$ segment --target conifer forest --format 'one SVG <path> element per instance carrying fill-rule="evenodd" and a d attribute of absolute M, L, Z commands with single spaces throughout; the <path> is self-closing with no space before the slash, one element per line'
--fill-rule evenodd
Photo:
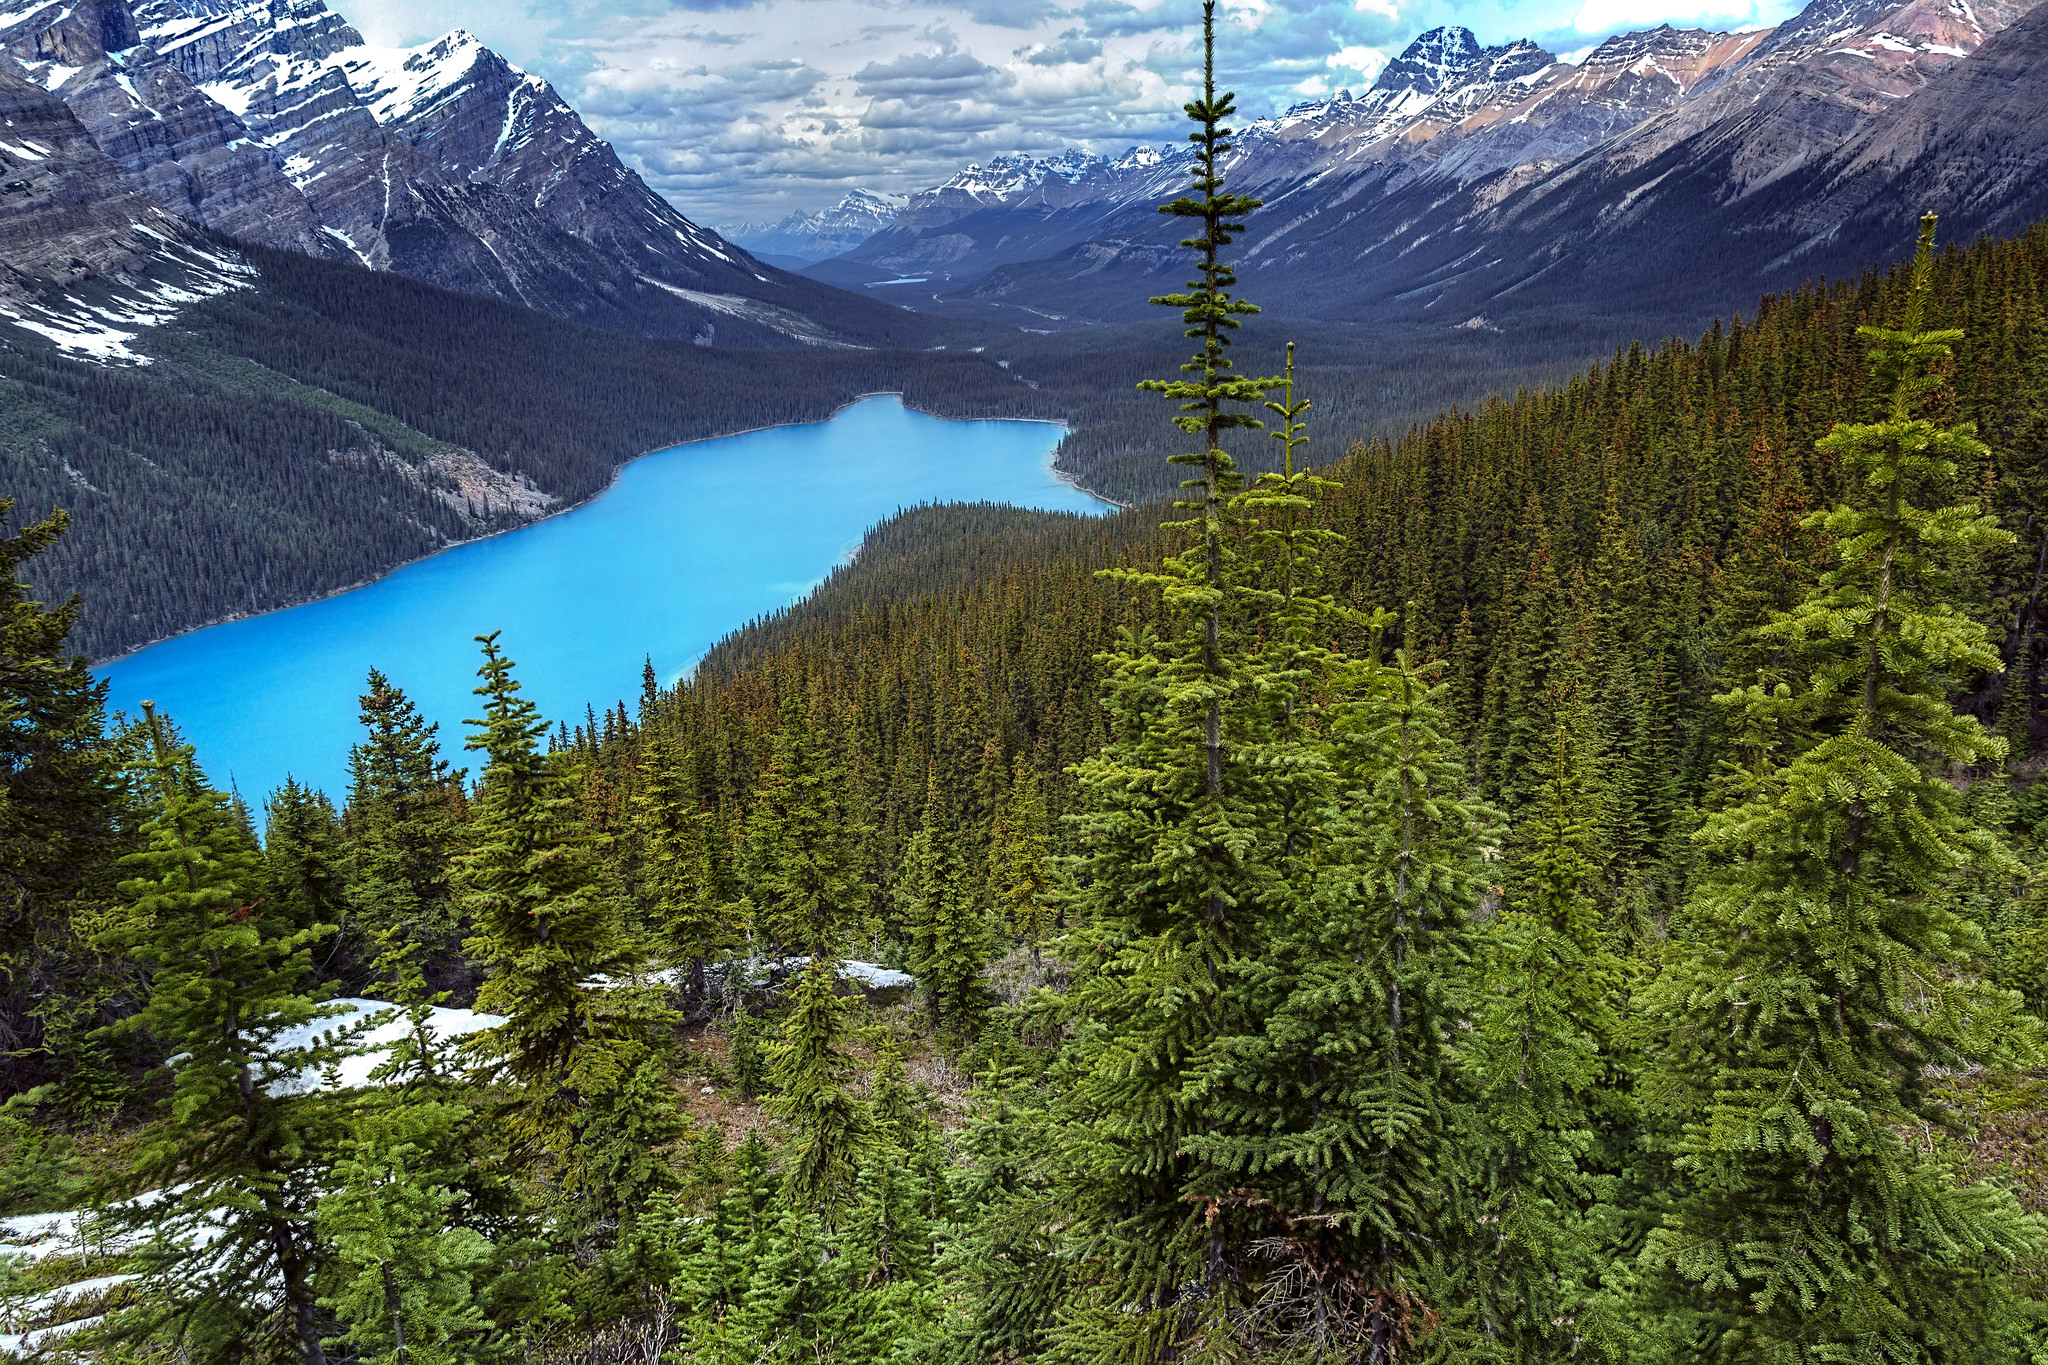
<path fill-rule="evenodd" d="M 1947 242 L 1928 216 L 1909 263 L 1767 299 L 1752 315 L 1341 450 L 1318 417 L 1345 402 L 1240 293 L 1231 262 L 1261 204 L 1224 183 L 1235 105 L 1212 78 L 1192 104 L 1183 291 L 1152 301 L 1183 349 L 1145 381 L 1179 496 L 1103 518 L 954 505 L 904 511 L 803 603 L 727 637 L 681 685 L 623 678 L 617 704 L 543 716 L 496 635 L 477 640 L 474 721 L 441 734 L 382 673 L 364 677 L 347 791 L 224 792 L 169 713 L 113 714 L 76 648 L 90 599 L 38 597 L 32 566 L 75 534 L 61 511 L 4 532 L 0 667 L 0 1215 L 64 1237 L 0 1251 L 0 1329 L 29 1358 L 115 1363 L 877 1365 L 1421 1365 L 1895 1365 L 2048 1362 L 2048 484 L 2048 223 L 2012 239 Z M 647 421 L 625 405 L 573 460 L 589 481 Z"/>

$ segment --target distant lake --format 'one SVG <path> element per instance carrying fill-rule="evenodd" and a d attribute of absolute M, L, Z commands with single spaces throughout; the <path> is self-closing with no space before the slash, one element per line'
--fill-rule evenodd
<path fill-rule="evenodd" d="M 348 749 L 361 738 L 357 702 L 369 668 L 381 669 L 439 725 L 444 757 L 475 774 L 477 758 L 463 752 L 464 718 L 478 715 L 476 635 L 499 629 L 519 681 L 551 725 L 638 699 L 643 657 L 672 684 L 725 633 L 802 597 L 858 546 L 865 529 L 904 507 L 926 502 L 989 501 L 1041 509 L 1100 512 L 1105 505 L 1055 478 L 1050 461 L 1062 429 L 1038 422 L 944 420 L 906 410 L 896 397 L 862 399 L 824 423 L 782 427 L 671 448 L 629 463 L 609 491 L 582 507 L 529 527 L 447 550 L 343 595 L 181 635 L 96 670 L 111 683 L 111 705 L 135 714 L 146 697 L 178 722 L 216 785 L 234 784 L 254 806 L 289 774 L 343 799 Z"/>

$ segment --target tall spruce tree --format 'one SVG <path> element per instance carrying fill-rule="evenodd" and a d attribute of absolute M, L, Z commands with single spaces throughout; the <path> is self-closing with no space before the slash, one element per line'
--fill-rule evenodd
<path fill-rule="evenodd" d="M 0 783 L 0 1072 L 12 1092 L 43 1081 L 74 1079 L 97 1047 L 86 1039 L 113 985 L 87 950 L 74 921 L 81 910 L 89 921 L 116 898 L 117 858 L 127 845 L 127 816 L 112 757 L 103 741 L 106 687 L 65 644 L 85 605 L 76 596 L 53 608 L 34 600 L 20 578 L 25 564 L 54 545 L 70 526 L 62 511 L 0 538 Z M 0 497 L 0 525 L 8 520 L 15 502 Z M 84 1099 L 84 1094 L 69 1085 L 61 1098 Z"/>
<path fill-rule="evenodd" d="M 1600 1171 L 1599 1128 L 1619 1120 L 1615 1053 L 1620 1022 L 1614 1005 L 1625 971 L 1608 944 L 1594 892 L 1599 869 L 1586 850 L 1593 837 L 1586 788 L 1590 784 L 1565 723 L 1557 729 L 1550 779 L 1531 815 L 1526 864 L 1514 901 L 1481 930 L 1473 1035 L 1459 1050 L 1478 1104 L 1473 1179 L 1484 1205 L 1473 1296 L 1466 1305 L 1477 1336 L 1496 1358 L 1533 1363 L 1613 1351 L 1621 1335 L 1597 1294 L 1602 1248 L 1588 1217 L 1607 1187 Z"/>
<path fill-rule="evenodd" d="M 1229 334 L 1254 307 L 1234 295 L 1235 278 L 1223 255 L 1258 202 L 1224 187 L 1234 101 L 1215 84 L 1215 4 L 1204 5 L 1204 86 L 1189 105 L 1192 191 L 1161 210 L 1200 225 L 1184 245 L 1196 253 L 1199 274 L 1186 292 L 1154 300 L 1179 309 L 1198 348 L 1178 379 L 1144 386 L 1180 402 L 1176 424 L 1203 447 L 1173 458 L 1200 473 L 1185 483 L 1187 519 L 1173 524 L 1186 546 L 1153 573 L 1115 573 L 1160 593 L 1171 634 L 1128 631 L 1119 650 L 1102 658 L 1109 744 L 1074 770 L 1080 793 L 1075 909 L 1081 925 L 1068 953 L 1082 964 L 1061 1007 L 1074 1037 L 1058 1064 L 1052 1187 L 1039 1203 L 1047 1233 L 1066 1249 L 1033 1267 L 1040 1284 L 1026 1295 L 983 1288 L 982 1299 L 1033 1300 L 1056 1327 L 1057 1350 L 1074 1358 L 1140 1360 L 1223 1355 L 1236 1349 L 1250 1280 L 1249 1245 L 1264 1232 L 1263 1216 L 1221 1197 L 1227 1176 L 1201 1148 L 1215 1118 L 1206 1091 L 1209 1053 L 1224 1039 L 1254 1026 L 1243 974 L 1256 961 L 1266 923 L 1284 897 L 1290 791 L 1314 785 L 1313 764 L 1296 763 L 1284 702 L 1302 681 L 1283 666 L 1261 671 L 1256 642 L 1276 599 L 1259 571 L 1263 542 L 1251 541 L 1261 515 L 1291 510 L 1300 489 L 1276 491 L 1271 508 L 1247 505 L 1225 435 L 1261 424 L 1241 407 L 1260 401 L 1273 382 L 1237 376 L 1227 353 Z M 1043 1331 L 1018 1321 L 1012 1308 L 1005 1333 Z"/>
<path fill-rule="evenodd" d="M 1215 1047 L 1203 1084 L 1209 1128 L 1186 1143 L 1212 1165 L 1200 1192 L 1216 1211 L 1232 1210 L 1257 1237 L 1258 1262 L 1243 1272 L 1251 1291 L 1246 1320 L 1249 1336 L 1317 1358 L 1332 1356 L 1385 1365 L 1420 1349 L 1467 1290 L 1460 1280 L 1471 1253 L 1471 1103 L 1448 1044 L 1465 1029 L 1460 998 L 1468 955 L 1468 922 L 1480 896 L 1479 820 L 1441 716 L 1444 686 L 1402 648 L 1389 665 L 1367 658 L 1328 710 L 1330 783 L 1303 824 L 1315 833 L 1257 958 L 1241 966 L 1247 1002 L 1239 1028 Z M 1377 655 L 1384 615 L 1369 637 Z"/>
<path fill-rule="evenodd" d="M 339 860 L 339 824 L 333 808 L 324 793 L 305 787 L 288 775 L 284 785 L 271 794 L 265 808 L 264 862 L 272 912 L 282 915 L 295 929 L 319 923 L 340 925 L 347 913 L 346 888 Z"/>
<path fill-rule="evenodd" d="M 782 1192 L 792 1207 L 829 1225 L 835 1213 L 851 1196 L 854 1180 L 875 1139 L 873 1116 L 867 1104 L 851 1087 L 857 1064 L 848 1048 L 851 1038 L 851 1003 L 839 993 L 839 977 L 830 959 L 813 956 L 795 985 L 778 1037 L 769 1050 L 769 1069 L 776 1091 L 769 1104 L 775 1116 L 791 1126 L 793 1135 L 784 1166 Z"/>
<path fill-rule="evenodd" d="M 1955 869 L 2013 869 L 2011 854 L 1967 817 L 1938 765 L 1996 762 L 2004 743 L 1949 707 L 1943 684 L 1960 670 L 1996 670 L 1999 657 L 1952 597 L 1956 572 L 2007 537 L 1973 504 L 1938 505 L 1959 464 L 1985 453 L 1968 423 L 1944 427 L 1917 415 L 1959 333 L 1925 329 L 1935 220 L 1924 219 L 1904 315 L 1897 328 L 1861 327 L 1885 409 L 1878 422 L 1837 425 L 1820 445 L 1848 474 L 1849 501 L 1809 520 L 1832 539 L 1835 562 L 1807 598 L 1758 632 L 1784 646 L 1799 684 L 1753 685 L 1717 699 L 1740 714 L 1755 760 L 1698 835 L 1707 859 L 1677 947 L 1644 1012 L 1659 1023 L 1655 1111 L 1670 1127 L 1669 1152 L 1681 1193 L 1647 1250 L 1675 1349 L 1693 1359 L 1920 1362 L 2012 1358 L 2002 1326 L 2013 1266 L 2048 1247 L 2048 1233 L 1998 1184 L 1970 1180 L 1928 1137 L 1954 1122 L 1933 1088 L 1933 1072 L 2037 1053 L 2038 1028 L 1978 976 L 1983 935 L 1947 903 L 1943 885 Z"/>
<path fill-rule="evenodd" d="M 106 1214 L 117 1235 L 145 1238 L 133 1264 L 145 1287 L 134 1308 L 116 1318 L 116 1333 L 166 1340 L 194 1359 L 230 1361 L 287 1357 L 318 1365 L 326 1361 L 315 1297 L 316 1243 L 311 1226 L 326 1143 L 317 1097 L 294 1092 L 342 1060 L 350 1031 L 310 1028 L 331 1013 L 313 979 L 309 954 L 336 926 L 318 923 L 297 929 L 273 920 L 250 890 L 260 879 L 261 856 L 242 833 L 226 796 L 192 782 L 192 752 L 173 748 L 149 711 L 153 750 L 149 787 L 160 793 L 160 807 L 144 828 L 148 846 L 123 860 L 139 874 L 121 886 L 131 903 L 109 935 L 151 972 L 147 998 L 140 1011 L 105 1030 L 113 1036 L 141 1035 L 163 1051 L 170 1082 L 161 1118 L 145 1131 L 129 1166 L 115 1177 Z"/>
<path fill-rule="evenodd" d="M 934 1030 L 953 1042 L 966 1041 L 987 1001 L 981 974 L 989 955 L 985 918 L 949 806 L 935 771 L 929 780 L 922 824 L 907 843 L 897 886 L 912 965 L 927 1004 Z"/>
<path fill-rule="evenodd" d="M 762 779 L 746 825 L 742 861 L 746 889 L 762 933 L 777 948 L 810 956 L 839 953 L 865 916 L 869 890 L 858 873 L 855 856 L 855 834 L 845 818 L 843 770 L 830 759 L 802 702 L 790 693 L 783 700 L 770 763 Z"/>
<path fill-rule="evenodd" d="M 1041 946 L 1054 921 L 1046 808 L 1040 778 L 1026 756 L 1018 755 L 991 844 L 990 875 L 1003 924 L 1015 940 L 1029 949 L 1035 965 L 1042 967 Z"/>
<path fill-rule="evenodd" d="M 350 753 L 351 788 L 346 812 L 348 897 L 355 915 L 386 952 L 411 945 L 414 965 L 437 981 L 446 978 L 460 935 L 453 880 L 459 833 L 454 802 L 461 777 L 440 757 L 437 724 L 424 720 L 411 700 L 382 673 L 372 669 L 360 701 L 360 717 L 368 735 Z"/>
<path fill-rule="evenodd" d="M 477 694 L 485 699 L 484 717 L 466 722 L 479 728 L 466 746 L 486 756 L 469 842 L 471 850 L 458 860 L 463 909 L 477 930 L 464 948 L 487 969 L 476 1008 L 507 1016 L 507 1023 L 475 1037 L 474 1052 L 491 1080 L 501 1077 L 515 1088 L 507 1112 L 517 1134 L 565 1156 L 579 1137 L 594 1090 L 618 1083 L 629 1070 L 610 1013 L 593 978 L 628 975 L 636 957 L 617 931 L 614 900 L 598 886 L 599 864 L 571 808 L 568 779 L 537 745 L 548 726 L 524 697 L 494 634 L 477 637 L 485 655 Z"/>
<path fill-rule="evenodd" d="M 638 789 L 631 798 L 631 827 L 638 850 L 638 878 L 643 910 L 671 965 L 686 971 L 693 996 L 703 994 L 705 960 L 731 942 L 732 891 L 723 833 L 703 806 L 685 756 L 671 736 L 653 731 L 645 744 Z"/>

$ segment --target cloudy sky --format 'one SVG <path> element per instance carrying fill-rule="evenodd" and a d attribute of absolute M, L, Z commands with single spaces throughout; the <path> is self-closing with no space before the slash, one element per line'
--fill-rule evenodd
<path fill-rule="evenodd" d="M 1105 153 L 1180 136 L 1175 123 L 1199 54 L 1190 42 L 1198 0 L 328 0 L 376 44 L 414 44 L 463 26 L 517 63 L 546 76 L 654 187 L 699 221 L 721 225 L 824 206 L 856 186 L 903 192 L 938 182 L 968 162 L 1007 152 L 1046 152 L 1077 145 Z M 1256 116 L 1347 87 L 1362 87 L 1419 32 L 1440 24 L 1463 24 L 1489 45 L 1527 36 L 1560 55 L 1578 54 L 1611 33 L 1665 22 L 1728 29 L 1774 24 L 1800 6 L 1783 0 L 1223 0 L 1222 66 L 1243 110 Z"/>

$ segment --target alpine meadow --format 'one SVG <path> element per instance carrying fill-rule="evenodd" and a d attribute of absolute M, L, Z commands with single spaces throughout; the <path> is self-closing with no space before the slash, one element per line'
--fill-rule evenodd
<path fill-rule="evenodd" d="M 998 193 L 860 194 L 861 222 L 794 212 L 750 252 L 672 209 L 553 90 L 461 34 L 399 64 L 313 0 L 0 4 L 0 257 L 0 1115 L 0 1358 L 120 1365 L 2048 1365 L 2048 225 L 2017 115 L 2036 17 L 1935 3 L 1814 6 L 1769 31 L 1652 30 L 1642 52 L 1693 44 L 1684 99 L 1590 133 L 1554 110 L 1606 69 L 1434 30 L 1375 84 L 1260 121 L 1230 91 L 1249 29 L 1215 0 L 1175 16 L 1195 55 L 1177 148 Z M 904 507 L 783 610 L 731 628 L 680 681 L 647 669 L 572 715 L 542 713 L 515 623 L 477 637 L 470 718 L 445 731 L 391 662 L 364 676 L 345 789 L 240 790 L 166 705 L 116 710 L 96 666 L 166 634 L 310 599 L 588 500 L 641 451 L 829 414 L 877 388 L 943 416 L 1063 421 L 1057 474 L 1119 505 L 1096 516 L 972 501 Z M 1859 32 L 1924 38 L 1929 67 L 1868 108 L 1818 82 Z M 1788 138 L 1793 81 L 1839 141 L 1731 191 L 1700 186 Z M 1646 305 L 1593 302 L 1696 255 L 1664 302 L 1698 339 L 1616 340 L 1661 325 Z M 1394 108 L 1383 163 L 1336 192 L 1333 148 Z M 1464 124 L 1395 98 L 1463 62 Z M 1537 128 L 1553 156 L 1458 170 Z"/>

